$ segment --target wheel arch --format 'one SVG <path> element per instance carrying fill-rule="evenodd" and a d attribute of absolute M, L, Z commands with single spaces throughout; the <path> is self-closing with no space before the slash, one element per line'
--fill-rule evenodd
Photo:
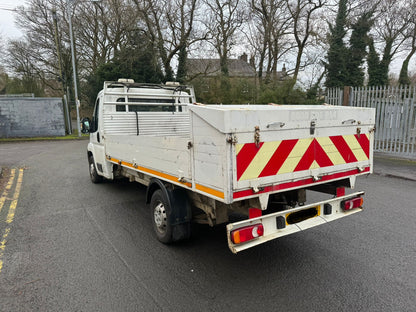
<path fill-rule="evenodd" d="M 146 193 L 146 204 L 150 204 L 153 193 L 157 190 L 160 189 L 165 196 L 169 203 L 170 205 L 169 193 L 168 195 L 167 187 L 162 181 L 156 178 L 152 178 L 149 183 Z"/>
<path fill-rule="evenodd" d="M 187 194 L 185 190 L 181 188 L 173 188 L 171 184 L 167 184 L 160 180 L 156 178 L 152 178 L 147 188 L 146 197 L 146 202 L 148 205 L 151 201 L 152 196 L 156 190 L 161 190 L 168 203 L 171 208 L 169 219 L 172 225 L 175 225 L 190 222 L 191 220 L 191 206 Z"/>

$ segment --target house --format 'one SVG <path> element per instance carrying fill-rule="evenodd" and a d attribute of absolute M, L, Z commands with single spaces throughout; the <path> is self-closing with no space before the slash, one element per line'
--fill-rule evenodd
<path fill-rule="evenodd" d="M 188 81 L 191 81 L 196 78 L 201 77 L 217 77 L 221 75 L 220 59 L 187 59 L 187 73 Z M 248 63 L 248 57 L 246 53 L 244 53 L 237 59 L 228 59 L 228 69 L 230 78 L 250 78 L 257 79 L 257 74 L 254 62 L 254 57 L 251 57 Z M 281 81 L 285 80 L 288 76 L 286 69 L 285 64 L 283 64 L 282 70 L 275 73 L 275 76 L 272 74 L 276 79 Z M 263 78 L 266 78 L 267 76 L 266 72 L 263 72 Z"/>
<path fill-rule="evenodd" d="M 252 103 L 256 102 L 257 95 L 259 88 L 259 78 L 255 68 L 254 56 L 248 62 L 248 57 L 245 52 L 237 59 L 227 59 L 228 71 L 228 78 L 224 79 L 221 73 L 220 59 L 187 59 L 187 82 L 192 84 L 195 88 L 199 101 L 206 103 L 226 103 L 230 104 L 239 103 Z M 283 81 L 287 75 L 284 65 L 283 70 L 275 74 L 278 80 Z M 266 78 L 265 74 L 262 78 Z"/>
<path fill-rule="evenodd" d="M 216 77 L 221 75 L 220 59 L 187 59 L 187 70 L 188 80 L 192 80 L 198 77 Z M 229 59 L 227 60 L 229 75 L 230 78 L 256 78 L 256 71 L 254 65 L 254 59 L 252 64 L 248 63 L 247 58 L 247 54 L 243 53 L 238 59 Z"/>

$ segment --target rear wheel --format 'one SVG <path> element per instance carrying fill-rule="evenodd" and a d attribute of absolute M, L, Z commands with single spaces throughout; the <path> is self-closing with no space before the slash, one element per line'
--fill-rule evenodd
<path fill-rule="evenodd" d="M 151 214 L 153 226 L 154 230 L 159 241 L 163 243 L 169 243 L 173 241 L 172 236 L 172 226 L 169 221 L 168 214 L 168 210 L 170 213 L 170 207 L 168 201 L 160 189 L 154 192 L 152 196 L 150 205 L 151 207 Z"/>
<path fill-rule="evenodd" d="M 98 174 L 95 165 L 93 155 L 89 156 L 89 170 L 91 181 L 94 183 L 99 183 L 103 181 L 103 177 L 99 175 Z"/>
<path fill-rule="evenodd" d="M 189 239 L 191 233 L 190 220 L 191 218 L 189 213 L 190 209 L 189 203 L 181 190 L 177 190 L 164 192 L 162 189 L 158 189 L 152 195 L 150 204 L 151 210 L 151 216 L 154 230 L 159 241 L 166 244 L 173 242 Z M 173 225 L 171 220 L 175 220 L 177 223 Z M 170 201 L 167 194 L 167 193 L 169 192 Z"/>

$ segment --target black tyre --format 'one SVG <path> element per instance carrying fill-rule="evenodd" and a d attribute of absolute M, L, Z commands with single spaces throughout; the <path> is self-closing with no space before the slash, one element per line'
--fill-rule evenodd
<path fill-rule="evenodd" d="M 95 165 L 93 155 L 89 156 L 89 170 L 91 181 L 94 183 L 99 183 L 103 181 L 103 177 L 99 175 L 98 174 Z"/>
<path fill-rule="evenodd" d="M 151 215 L 153 227 L 157 237 L 160 242 L 167 244 L 173 242 L 172 235 L 172 226 L 169 220 L 170 210 L 171 208 L 167 199 L 164 195 L 160 189 L 154 192 L 151 198 L 150 206 L 151 208 Z"/>

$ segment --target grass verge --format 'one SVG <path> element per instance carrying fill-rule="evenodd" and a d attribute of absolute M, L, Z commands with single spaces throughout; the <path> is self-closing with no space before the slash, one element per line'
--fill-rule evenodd
<path fill-rule="evenodd" d="M 74 133 L 70 135 L 63 136 L 47 137 L 39 137 L 27 138 L 29 137 L 21 138 L 0 138 L 0 143 L 13 142 L 18 142 L 37 141 L 50 141 L 71 140 L 82 140 L 87 139 L 89 138 L 89 134 L 81 134 L 81 137 L 79 137 L 77 131 L 74 131 Z"/>

